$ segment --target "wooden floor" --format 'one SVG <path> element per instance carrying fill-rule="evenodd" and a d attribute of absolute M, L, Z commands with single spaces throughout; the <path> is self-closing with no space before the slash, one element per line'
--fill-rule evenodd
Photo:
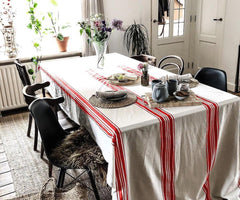
<path fill-rule="evenodd" d="M 0 199 L 2 200 L 12 198 L 16 196 L 15 190 L 14 188 L 13 181 L 10 169 L 6 155 L 4 149 L 2 141 L 0 139 Z"/>

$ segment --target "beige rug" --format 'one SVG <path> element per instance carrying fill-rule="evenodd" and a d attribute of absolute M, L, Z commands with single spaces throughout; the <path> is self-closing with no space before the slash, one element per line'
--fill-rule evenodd
<path fill-rule="evenodd" d="M 28 138 L 26 135 L 27 126 L 28 122 L 28 113 L 21 113 L 0 118 L 0 139 L 2 140 L 8 158 L 9 164 L 13 178 L 15 188 L 17 196 L 36 193 L 40 191 L 43 185 L 48 179 L 48 165 L 40 157 L 40 153 L 33 151 L 33 141 L 34 129 L 31 133 L 32 138 Z M 109 188 L 107 187 L 98 186 L 99 191 L 101 199 L 106 200 L 111 200 L 111 193 Z M 88 194 L 88 199 L 95 199 L 93 192 L 89 191 Z M 88 175 L 83 176 L 82 180 L 89 184 Z M 58 172 L 57 168 L 54 168 L 53 174 L 55 178 L 57 178 Z M 79 170 L 71 170 L 71 174 L 75 175 L 79 173 Z M 41 142 L 39 140 L 38 145 L 38 150 L 40 150 L 40 146 Z M 69 183 L 70 179 L 66 177 L 66 183 Z"/>

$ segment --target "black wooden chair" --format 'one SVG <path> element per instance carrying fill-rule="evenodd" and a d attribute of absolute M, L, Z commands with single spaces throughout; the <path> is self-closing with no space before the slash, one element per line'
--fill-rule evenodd
<path fill-rule="evenodd" d="M 177 68 L 179 76 L 180 75 L 182 75 L 184 70 L 184 60 L 180 57 L 176 55 L 169 55 L 164 57 L 159 61 L 158 66 L 158 68 L 164 69 Z"/>
<path fill-rule="evenodd" d="M 30 104 L 29 109 L 35 120 L 39 130 L 47 157 L 52 164 L 60 168 L 60 171 L 57 184 L 57 188 L 62 188 L 64 183 L 65 176 L 67 169 L 77 169 L 81 168 L 85 169 L 89 176 L 96 199 L 100 199 L 92 172 L 92 171 L 100 173 L 94 173 L 102 175 L 107 171 L 107 164 L 103 157 L 100 149 L 84 127 L 82 127 L 77 131 L 70 133 L 70 134 L 63 130 L 56 117 L 55 113 L 46 101 L 42 99 L 37 99 Z"/>
<path fill-rule="evenodd" d="M 16 65 L 17 70 L 19 74 L 20 78 L 22 82 L 23 86 L 30 85 L 31 85 L 31 83 L 26 69 L 25 65 L 22 64 L 19 59 L 16 59 L 14 62 Z"/>
<path fill-rule="evenodd" d="M 48 98 L 40 97 L 36 95 L 36 91 L 43 89 L 51 84 L 49 82 L 45 82 L 43 83 L 39 83 L 31 85 L 26 85 L 23 89 L 22 91 L 25 99 L 25 101 L 29 106 L 35 99 L 40 98 L 44 98 L 53 108 L 58 117 L 59 122 L 63 128 L 63 129 L 68 131 L 77 130 L 79 127 L 79 125 L 77 124 L 66 115 L 66 114 L 59 106 L 60 103 L 63 103 L 64 99 L 63 97 L 55 98 Z M 34 144 L 34 148 L 35 152 L 37 150 L 38 136 L 38 130 L 35 122 L 35 129 Z M 41 148 L 41 159 L 43 156 L 43 152 Z"/>
<path fill-rule="evenodd" d="M 140 54 L 142 55 L 137 55 L 130 57 L 132 58 L 139 61 L 143 62 L 147 62 L 149 64 L 153 66 L 156 66 L 156 59 L 157 61 L 156 57 L 150 55 Z"/>
<path fill-rule="evenodd" d="M 19 59 L 17 59 L 13 62 L 16 64 L 16 68 L 18 72 L 20 78 L 23 85 L 23 86 L 30 85 L 31 85 L 31 82 L 28 75 L 27 71 L 26 66 L 21 63 Z M 30 137 L 30 135 L 32 124 L 32 117 L 30 113 L 29 114 L 29 119 L 27 132 L 27 136 Z M 42 90 L 42 96 L 45 97 L 46 95 L 45 90 L 44 88 L 48 86 L 47 84 Z"/>
<path fill-rule="evenodd" d="M 196 74 L 194 78 L 198 80 L 199 82 L 210 86 L 224 91 L 227 91 L 227 76 L 225 71 L 219 69 L 207 67 L 203 67 L 205 68 L 201 68 Z"/>

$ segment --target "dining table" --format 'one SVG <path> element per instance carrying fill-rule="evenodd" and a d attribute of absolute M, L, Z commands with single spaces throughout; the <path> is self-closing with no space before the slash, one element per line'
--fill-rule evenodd
<path fill-rule="evenodd" d="M 97 56 L 75 57 L 42 61 L 40 68 L 42 81 L 50 81 L 49 91 L 53 97 L 63 96 L 65 100 L 60 107 L 77 123 L 86 127 L 102 151 L 104 157 L 108 164 L 107 179 L 107 184 L 111 187 L 112 199 L 117 200 L 216 200 L 220 199 L 239 200 L 240 187 L 240 139 L 239 135 L 240 119 L 240 98 L 234 95 L 200 83 L 190 89 L 202 103 L 197 105 L 183 106 L 180 101 L 179 106 L 159 107 L 150 107 L 145 95 L 152 92 L 151 81 L 155 79 L 159 79 L 173 75 L 173 73 L 148 65 L 149 86 L 142 86 L 140 81 L 128 85 L 114 84 L 108 79 L 114 74 L 123 73 L 135 75 L 140 80 L 142 73 L 138 69 L 139 61 L 117 53 L 109 53 L 104 56 L 104 69 L 97 69 Z M 98 93 L 107 91 L 125 91 L 137 97 L 134 103 L 126 106 L 104 108 L 91 103 L 90 99 Z M 111 104 L 120 103 L 116 101 Z"/>

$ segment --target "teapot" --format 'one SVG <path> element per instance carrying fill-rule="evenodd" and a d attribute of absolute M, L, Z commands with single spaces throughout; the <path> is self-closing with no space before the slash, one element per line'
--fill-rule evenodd
<path fill-rule="evenodd" d="M 166 100 L 167 100 L 167 99 L 169 95 L 167 85 L 164 83 L 160 83 L 162 82 L 155 84 L 153 88 L 152 97 L 152 98 L 154 101 L 160 103 L 158 102 L 162 102 Z"/>

